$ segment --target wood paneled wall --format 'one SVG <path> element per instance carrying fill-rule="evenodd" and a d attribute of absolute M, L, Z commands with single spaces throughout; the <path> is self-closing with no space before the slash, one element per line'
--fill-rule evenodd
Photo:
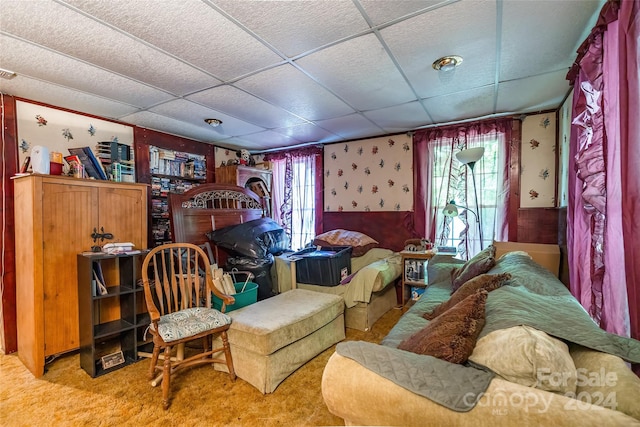
<path fill-rule="evenodd" d="M 3 137 L 0 141 L 4 164 L 2 179 L 3 191 L 2 203 L 0 207 L 0 214 L 5 221 L 3 229 L 3 245 L 1 249 L 4 255 L 3 260 L 3 287 L 1 307 L 3 322 L 0 326 L 2 330 L 0 334 L 1 341 L 0 346 L 6 354 L 17 352 L 16 305 L 16 278 L 14 220 L 14 191 L 13 182 L 10 178 L 18 172 L 17 131 L 17 121 L 15 103 L 15 97 L 3 95 L 2 101 L 4 128 L 2 129 Z"/>

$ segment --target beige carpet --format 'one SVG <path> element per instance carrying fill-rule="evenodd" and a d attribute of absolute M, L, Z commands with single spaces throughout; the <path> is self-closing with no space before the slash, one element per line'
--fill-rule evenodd
<path fill-rule="evenodd" d="M 44 376 L 37 379 L 23 366 L 16 354 L 0 355 L 0 426 L 179 426 L 316 426 L 343 425 L 343 420 L 329 413 L 322 398 L 320 386 L 323 369 L 334 350 L 334 345 L 289 376 L 272 394 L 264 395 L 240 378 L 233 383 L 226 374 L 207 367 L 198 367 L 178 374 L 172 382 L 172 402 L 168 411 L 163 411 L 161 403 L 161 389 L 151 387 L 146 379 L 149 360 L 143 360 L 106 375 L 93 379 L 80 368 L 78 354 L 70 354 L 59 358 L 50 363 Z M 347 328 L 346 340 L 379 342 L 399 319 L 402 310 L 394 309 L 385 314 L 368 333 Z"/>

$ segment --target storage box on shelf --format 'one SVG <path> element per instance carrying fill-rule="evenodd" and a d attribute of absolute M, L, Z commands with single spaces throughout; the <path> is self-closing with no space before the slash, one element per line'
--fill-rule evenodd
<path fill-rule="evenodd" d="M 81 254 L 77 256 L 78 274 L 79 330 L 80 334 L 80 365 L 93 378 L 138 361 L 138 351 L 148 351 L 151 347 L 150 341 L 143 341 L 144 331 L 149 324 L 149 317 L 146 311 L 143 288 L 137 284 L 141 276 L 141 266 L 147 251 L 129 255 Z"/>

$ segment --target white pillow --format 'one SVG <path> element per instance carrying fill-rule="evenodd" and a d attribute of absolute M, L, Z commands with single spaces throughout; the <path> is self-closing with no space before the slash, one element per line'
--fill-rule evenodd
<path fill-rule="evenodd" d="M 550 336 L 544 332 L 528 326 L 523 325 L 491 332 L 477 341 L 476 346 L 469 360 L 487 367 L 506 380 L 526 386 L 559 393 L 576 393 L 577 371 L 567 346 L 564 342 Z"/>

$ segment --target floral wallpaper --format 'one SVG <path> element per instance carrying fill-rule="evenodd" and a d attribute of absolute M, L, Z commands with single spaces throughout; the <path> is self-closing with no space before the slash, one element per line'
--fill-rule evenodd
<path fill-rule="evenodd" d="M 413 201 L 412 138 L 406 133 L 392 136 L 327 145 L 324 148 L 324 211 L 413 211 Z"/>
<path fill-rule="evenodd" d="M 520 184 L 521 192 L 520 208 L 540 207 L 555 207 L 556 171 L 555 161 L 556 151 L 556 119 L 554 114 L 547 113 L 527 116 L 522 123 L 521 168 L 521 180 Z"/>
<path fill-rule="evenodd" d="M 98 142 L 111 141 L 133 146 L 133 127 L 91 117 L 41 105 L 17 100 L 16 104 L 19 165 L 21 165 L 26 157 L 30 156 L 32 147 L 39 145 L 48 148 L 50 153 L 61 153 L 62 157 L 69 155 L 68 148 L 90 147 L 98 157 Z M 65 162 L 63 172 L 67 172 L 68 166 Z"/>

